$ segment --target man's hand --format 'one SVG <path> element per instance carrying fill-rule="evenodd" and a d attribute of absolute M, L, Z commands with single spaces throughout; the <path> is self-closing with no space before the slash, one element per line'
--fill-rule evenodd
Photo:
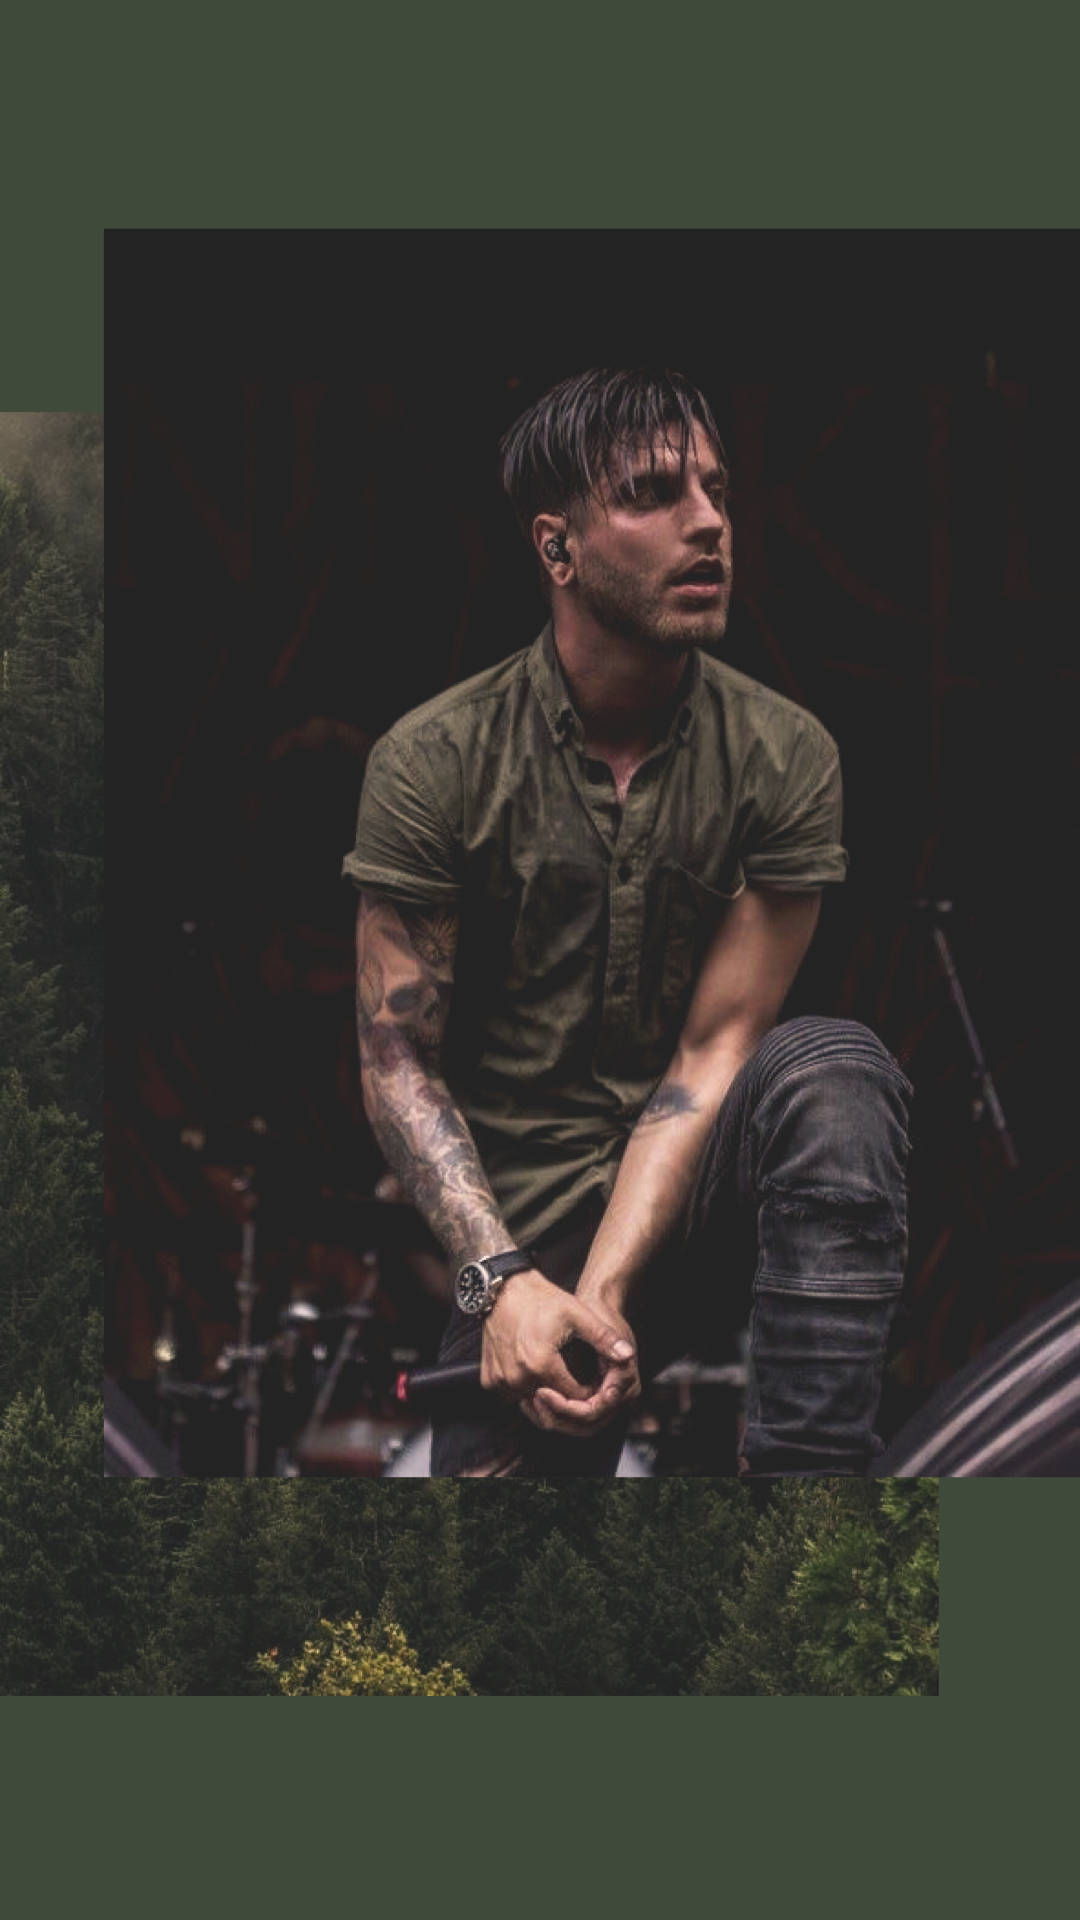
<path fill-rule="evenodd" d="M 633 1334 L 621 1315 L 606 1309 L 599 1313 L 531 1269 L 508 1278 L 483 1326 L 481 1384 L 517 1401 L 524 1415 L 543 1430 L 586 1436 L 602 1428 L 622 1405 L 640 1392 Z M 574 1378 L 561 1352 L 574 1337 L 586 1342 L 596 1353 L 600 1376 L 598 1383 L 586 1386 Z"/>

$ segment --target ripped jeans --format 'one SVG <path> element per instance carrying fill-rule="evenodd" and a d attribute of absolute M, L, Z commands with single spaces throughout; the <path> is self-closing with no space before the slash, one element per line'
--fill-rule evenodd
<path fill-rule="evenodd" d="M 874 1431 L 888 1331 L 902 1288 L 907 1245 L 906 1215 L 907 1113 L 912 1087 L 882 1043 L 864 1025 L 844 1020 L 804 1017 L 773 1027 L 739 1072 L 719 1112 L 681 1228 L 640 1282 L 627 1314 L 639 1341 L 643 1379 L 693 1344 L 695 1325 L 749 1322 L 749 1359 L 744 1456 L 750 1476 L 865 1474 L 882 1445 Z M 512 1407 L 486 1396 L 492 1404 L 436 1420 L 432 1457 L 434 1474 L 511 1473 L 539 1477 L 614 1475 L 630 1413 L 587 1440 L 539 1432 Z M 538 1264 L 549 1279 L 574 1288 L 603 1206 L 582 1209 L 537 1246 Z M 480 1357 L 481 1324 L 455 1310 L 439 1355 L 446 1362 Z"/>

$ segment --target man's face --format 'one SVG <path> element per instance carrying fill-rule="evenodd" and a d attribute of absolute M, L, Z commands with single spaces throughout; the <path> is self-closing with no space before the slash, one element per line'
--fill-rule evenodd
<path fill-rule="evenodd" d="M 725 631 L 732 579 L 731 525 L 726 510 L 726 476 L 716 448 L 702 428 L 695 428 L 681 478 L 677 448 L 663 440 L 656 445 L 653 472 L 647 446 L 636 450 L 629 463 L 634 493 L 605 483 L 600 501 L 590 500 L 575 518 L 575 569 L 580 606 L 605 630 L 669 654 L 718 643 Z"/>

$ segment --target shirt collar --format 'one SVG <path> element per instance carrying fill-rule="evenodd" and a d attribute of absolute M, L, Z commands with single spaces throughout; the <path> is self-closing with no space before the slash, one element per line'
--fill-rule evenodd
<path fill-rule="evenodd" d="M 526 664 L 530 680 L 556 746 L 562 746 L 568 738 L 583 743 L 583 730 L 573 705 L 555 646 L 552 624 L 549 620 L 528 653 Z M 687 683 L 679 706 L 676 711 L 668 737 L 684 745 L 689 738 L 694 719 L 701 702 L 703 677 L 700 650 L 695 647 L 690 650 Z"/>
<path fill-rule="evenodd" d="M 527 669 L 531 683 L 556 745 L 561 747 L 568 738 L 575 738 L 580 742 L 583 737 L 581 725 L 572 703 L 555 647 L 552 623 L 548 621 L 527 656 Z"/>

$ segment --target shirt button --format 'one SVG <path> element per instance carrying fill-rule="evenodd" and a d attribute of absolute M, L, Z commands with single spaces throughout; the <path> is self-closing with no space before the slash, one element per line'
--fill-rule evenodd
<path fill-rule="evenodd" d="M 617 871 L 617 877 L 620 882 L 625 883 L 630 880 L 632 873 L 632 868 L 631 864 L 627 862 L 623 862 L 619 867 Z"/>

